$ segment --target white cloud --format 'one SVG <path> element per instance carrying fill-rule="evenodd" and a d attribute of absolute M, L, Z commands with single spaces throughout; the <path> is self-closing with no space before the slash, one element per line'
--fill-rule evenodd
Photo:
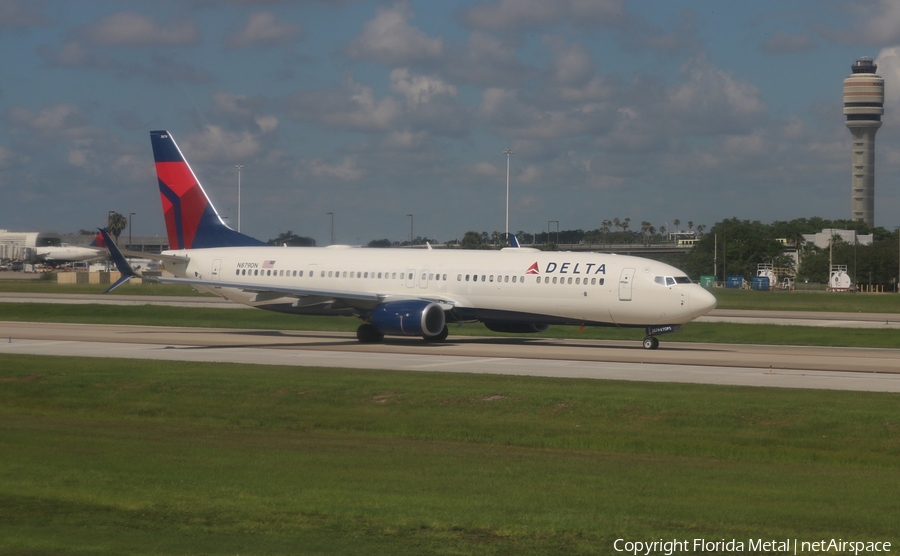
<path fill-rule="evenodd" d="M 227 42 L 228 46 L 239 48 L 255 46 L 275 46 L 284 45 L 298 40 L 303 37 L 303 31 L 300 26 L 284 21 L 279 21 L 273 12 L 260 12 L 251 15 L 247 23 L 228 37 Z"/>
<path fill-rule="evenodd" d="M 894 46 L 882 49 L 875 60 L 878 74 L 884 78 L 886 83 L 885 90 L 885 104 L 890 106 L 895 109 L 900 109 L 900 46 Z"/>
<path fill-rule="evenodd" d="M 385 146 L 390 148 L 409 149 L 417 148 L 423 144 L 427 136 L 424 132 L 402 131 L 394 131 L 389 134 L 385 141 Z"/>
<path fill-rule="evenodd" d="M 185 154 L 190 161 L 205 162 L 213 161 L 220 162 L 230 162 L 234 160 L 248 160 L 260 152 L 261 146 L 258 137 L 248 132 L 229 132 L 218 126 L 206 125 L 200 134 L 191 135 L 183 141 Z"/>
<path fill-rule="evenodd" d="M 866 43 L 895 43 L 900 41 L 900 4 L 895 0 L 880 0 L 873 6 L 863 6 L 869 13 L 869 17 L 863 21 L 859 30 L 859 37 L 865 37 Z"/>
<path fill-rule="evenodd" d="M 277 129 L 279 124 L 278 119 L 274 116 L 259 116 L 255 118 L 255 121 L 258 126 L 261 133 L 269 133 Z"/>
<path fill-rule="evenodd" d="M 544 39 L 545 44 L 549 45 L 554 52 L 554 58 L 551 64 L 551 71 L 557 83 L 569 86 L 580 86 L 588 82 L 593 76 L 593 64 L 590 53 L 583 45 L 577 44 L 566 45 L 559 39 L 549 37 Z"/>
<path fill-rule="evenodd" d="M 372 88 L 353 83 L 355 91 L 350 97 L 352 106 L 349 110 L 323 115 L 324 121 L 339 127 L 366 130 L 384 130 L 389 129 L 391 125 L 399 116 L 401 112 L 400 107 L 392 97 L 386 97 L 381 100 L 376 99 Z"/>
<path fill-rule="evenodd" d="M 682 68 L 683 82 L 669 90 L 667 95 L 670 108 L 676 111 L 679 118 L 691 129 L 705 133 L 712 133 L 746 127 L 753 124 L 755 119 L 764 114 L 765 106 L 761 101 L 759 88 L 748 82 L 736 79 L 728 72 L 721 70 L 711 63 L 704 54 L 688 60 Z"/>
<path fill-rule="evenodd" d="M 505 176 L 505 165 L 503 169 L 496 165 L 486 162 L 480 162 L 473 165 L 470 169 L 470 173 L 477 176 L 486 177 L 497 177 L 502 175 Z"/>
<path fill-rule="evenodd" d="M 178 46 L 193 45 L 199 42 L 199 30 L 193 22 L 185 19 L 177 19 L 164 24 L 142 15 L 130 12 L 120 12 L 103 18 L 94 24 L 83 30 L 82 35 L 93 44 L 105 46 L 131 46 L 135 47 L 156 46 Z"/>
<path fill-rule="evenodd" d="M 430 38 L 417 28 L 409 25 L 408 21 L 413 15 L 411 11 L 401 5 L 388 9 L 380 9 L 375 18 L 365 24 L 361 35 L 351 42 L 347 49 L 347 54 L 353 58 L 373 61 L 387 65 L 403 65 L 441 57 L 444 50 L 444 43 L 442 38 Z"/>
<path fill-rule="evenodd" d="M 390 76 L 390 84 L 391 90 L 405 96 L 409 104 L 415 105 L 428 103 L 434 97 L 438 95 L 457 96 L 457 91 L 456 87 L 438 78 L 421 75 L 412 75 L 407 68 L 399 68 L 391 71 Z"/>
<path fill-rule="evenodd" d="M 16 125 L 22 126 L 40 132 L 61 134 L 83 126 L 83 117 L 78 107 L 70 104 L 56 104 L 41 109 L 35 112 L 22 107 L 13 107 L 10 111 L 10 120 Z"/>
<path fill-rule="evenodd" d="M 562 20 L 569 20 L 577 24 L 611 24 L 620 20 L 626 14 L 621 0 L 558 0 L 551 2 L 540 0 L 500 0 L 495 2 L 481 2 L 463 14 L 463 20 L 469 27 L 499 31 L 507 31 L 550 24 Z"/>
<path fill-rule="evenodd" d="M 355 157 L 345 157 L 339 165 L 329 165 L 321 159 L 313 159 L 305 163 L 313 175 L 320 177 L 326 177 L 335 178 L 344 181 L 355 181 L 359 179 L 363 176 L 363 172 L 355 166 L 357 162 Z"/>
<path fill-rule="evenodd" d="M 513 178 L 516 183 L 537 183 L 543 178 L 543 172 L 540 166 L 535 164 L 531 164 L 526 166 L 524 170 L 518 174 Z"/>

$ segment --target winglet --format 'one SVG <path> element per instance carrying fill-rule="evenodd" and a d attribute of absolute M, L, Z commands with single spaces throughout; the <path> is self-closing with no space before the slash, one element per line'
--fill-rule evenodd
<path fill-rule="evenodd" d="M 115 243 L 110 237 L 106 228 L 101 228 L 99 231 L 106 246 L 110 253 L 110 257 L 116 265 L 117 270 L 121 273 L 121 277 L 103 293 L 109 293 L 128 281 L 133 277 L 140 277 L 140 275 L 133 269 Z"/>

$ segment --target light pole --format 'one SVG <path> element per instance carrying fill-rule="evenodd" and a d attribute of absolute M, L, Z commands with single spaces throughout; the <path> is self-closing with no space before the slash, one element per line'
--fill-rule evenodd
<path fill-rule="evenodd" d="M 549 220 L 548 223 L 548 233 L 547 242 L 549 245 L 550 241 L 550 226 L 551 222 L 556 224 L 557 232 L 557 246 L 558 248 L 559 234 L 559 221 L 557 220 Z"/>
<path fill-rule="evenodd" d="M 409 246 L 412 247 L 413 243 L 413 229 L 414 215 L 412 214 L 407 214 L 406 216 L 410 217 L 410 231 L 409 242 Z"/>
<path fill-rule="evenodd" d="M 504 152 L 507 156 L 506 200 L 506 240 L 509 244 L 509 185 L 510 163 L 510 155 L 515 153 L 511 150 L 505 150 Z"/>
<path fill-rule="evenodd" d="M 132 246 L 132 224 L 133 216 L 137 214 L 133 212 L 132 211 L 129 215 L 128 223 L 129 225 L 129 249 L 133 249 Z"/>
<path fill-rule="evenodd" d="M 333 212 L 329 212 L 326 214 L 331 216 L 331 245 L 334 245 L 334 214 Z"/>
<path fill-rule="evenodd" d="M 241 170 L 243 166 L 242 164 L 238 164 L 234 166 L 238 169 L 238 191 L 237 214 L 237 231 L 240 232 L 241 228 Z"/>

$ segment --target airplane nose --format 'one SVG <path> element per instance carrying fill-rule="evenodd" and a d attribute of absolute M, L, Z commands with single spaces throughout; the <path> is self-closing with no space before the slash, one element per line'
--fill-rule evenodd
<path fill-rule="evenodd" d="M 694 285 L 690 293 L 689 302 L 691 317 L 696 318 L 709 312 L 716 307 L 717 303 L 715 296 L 699 285 Z"/>

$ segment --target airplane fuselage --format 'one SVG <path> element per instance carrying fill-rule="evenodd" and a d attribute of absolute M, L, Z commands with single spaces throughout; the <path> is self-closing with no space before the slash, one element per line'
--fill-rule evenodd
<path fill-rule="evenodd" d="M 715 297 L 698 285 L 689 282 L 682 271 L 663 263 L 637 257 L 592 253 L 546 252 L 528 249 L 508 249 L 501 251 L 349 248 L 253 247 L 224 247 L 165 252 L 166 255 L 185 256 L 187 263 L 165 262 L 166 269 L 178 277 L 204 280 L 215 294 L 252 306 L 291 313 L 365 315 L 379 303 L 407 299 L 432 299 L 446 308 L 449 322 L 473 320 L 543 324 L 577 324 L 643 327 L 687 322 L 709 311 L 715 304 Z M 277 287 L 340 292 L 368 293 L 381 296 L 379 301 L 346 299 L 333 304 L 333 296 L 293 297 L 264 289 Z"/>

